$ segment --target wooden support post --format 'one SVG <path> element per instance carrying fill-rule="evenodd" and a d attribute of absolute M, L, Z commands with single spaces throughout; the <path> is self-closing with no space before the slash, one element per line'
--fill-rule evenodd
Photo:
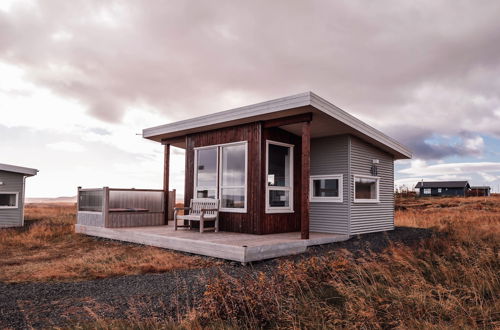
<path fill-rule="evenodd" d="M 109 214 L 109 197 L 110 199 L 109 187 L 103 187 L 103 200 L 102 211 L 104 226 L 105 228 L 109 228 L 110 227 Z"/>
<path fill-rule="evenodd" d="M 309 212 L 310 208 L 309 201 L 309 189 L 310 167 L 310 121 L 302 122 L 302 138 L 301 145 L 302 143 L 301 162 L 301 229 L 301 239 L 309 239 Z"/>
<path fill-rule="evenodd" d="M 169 214 L 168 210 L 169 204 L 169 174 L 170 152 L 170 144 L 166 144 L 164 150 L 164 168 L 163 179 L 164 201 L 164 224 L 168 226 Z"/>

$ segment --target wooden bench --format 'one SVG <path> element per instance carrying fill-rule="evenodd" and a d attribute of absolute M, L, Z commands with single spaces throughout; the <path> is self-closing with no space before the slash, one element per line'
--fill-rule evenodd
<path fill-rule="evenodd" d="M 176 231 L 178 227 L 187 227 L 191 228 L 192 221 L 198 221 L 200 225 L 200 233 L 202 233 L 206 230 L 213 230 L 218 233 L 219 225 L 219 199 L 203 198 L 199 198 L 197 199 L 192 199 L 190 202 L 190 206 L 188 207 L 175 208 L 174 217 L 174 228 Z M 205 221 L 214 221 L 215 223 L 214 227 L 205 228 Z M 189 225 L 178 225 L 178 220 L 185 220 L 189 221 Z M 185 215 L 178 215 L 178 211 L 184 210 Z"/>

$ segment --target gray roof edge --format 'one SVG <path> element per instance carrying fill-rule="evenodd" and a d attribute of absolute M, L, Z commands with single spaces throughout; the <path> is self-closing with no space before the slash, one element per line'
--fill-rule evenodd
<path fill-rule="evenodd" d="M 281 98 L 271 100 L 250 105 L 223 111 L 192 118 L 158 126 L 143 129 L 143 137 L 146 138 L 157 135 L 209 125 L 219 123 L 222 121 L 228 121 L 242 119 L 246 117 L 255 116 L 262 114 L 303 106 L 310 105 L 311 92 L 306 92 Z"/>
<path fill-rule="evenodd" d="M 0 170 L 6 171 L 9 172 L 24 174 L 29 176 L 33 176 L 35 175 L 39 172 L 37 169 L 24 167 L 0 163 Z"/>
<path fill-rule="evenodd" d="M 319 96 L 311 92 L 311 105 L 321 110 L 336 119 L 370 137 L 371 137 L 380 142 L 399 152 L 403 155 L 409 158 L 412 158 L 412 154 L 411 150 L 394 139 L 367 124 L 345 111 Z"/>
<path fill-rule="evenodd" d="M 143 129 L 143 138 L 150 138 L 157 135 L 186 130 L 198 127 L 211 125 L 260 115 L 303 106 L 311 105 L 324 113 L 357 130 L 363 134 L 385 145 L 405 157 L 412 158 L 412 153 L 410 149 L 376 129 L 372 127 L 310 91 L 306 92 L 272 100 L 237 108 L 193 118 L 154 127 Z"/>

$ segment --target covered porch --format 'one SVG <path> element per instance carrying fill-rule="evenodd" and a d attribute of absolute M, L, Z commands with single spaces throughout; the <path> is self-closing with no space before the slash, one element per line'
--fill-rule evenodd
<path fill-rule="evenodd" d="M 209 232 L 201 234 L 197 231 L 183 230 L 174 231 L 173 223 L 169 220 L 169 226 L 130 227 L 126 228 L 108 228 L 76 224 L 76 231 L 83 234 L 117 240 L 147 245 L 190 253 L 219 258 L 245 263 L 289 255 L 304 253 L 308 246 L 344 241 L 348 239 L 348 235 L 321 233 L 310 233 L 309 239 L 301 239 L 300 232 L 294 232 L 264 235 L 258 235 L 229 232 Z"/>

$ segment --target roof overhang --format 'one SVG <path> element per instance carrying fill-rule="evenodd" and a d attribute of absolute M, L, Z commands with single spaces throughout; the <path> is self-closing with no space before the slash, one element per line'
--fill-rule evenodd
<path fill-rule="evenodd" d="M 397 159 L 406 159 L 411 158 L 412 154 L 408 148 L 386 135 L 311 92 L 299 94 L 229 110 L 163 125 L 149 128 L 143 130 L 143 137 L 158 142 L 164 142 L 168 140 L 173 146 L 185 147 L 185 135 L 260 121 L 264 121 L 308 113 L 312 113 L 311 130 L 311 138 L 345 134 L 352 134 L 366 141 L 391 154 Z M 293 124 L 280 127 L 294 134 L 300 135 L 300 124 Z"/>
<path fill-rule="evenodd" d="M 13 165 L 3 164 L 0 163 L 0 170 L 15 173 L 23 174 L 27 176 L 35 176 L 38 172 L 38 170 L 36 169 L 18 166 Z"/>

